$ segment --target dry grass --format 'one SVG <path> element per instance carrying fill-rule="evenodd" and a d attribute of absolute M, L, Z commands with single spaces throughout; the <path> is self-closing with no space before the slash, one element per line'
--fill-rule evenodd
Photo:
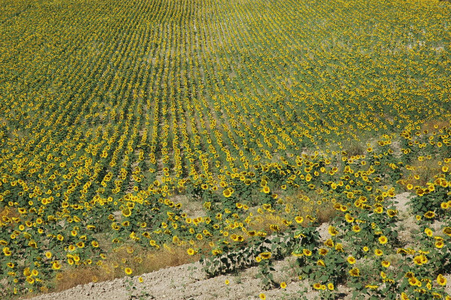
<path fill-rule="evenodd" d="M 416 186 L 426 186 L 427 183 L 434 182 L 436 176 L 440 174 L 443 166 L 448 166 L 446 167 L 451 168 L 451 164 L 449 163 L 447 164 L 440 160 L 434 158 L 430 159 L 425 158 L 423 161 L 416 160 L 410 163 L 408 170 L 404 173 L 402 178 L 400 181 L 401 184 L 406 187 L 410 184 L 415 187 Z"/>
<path fill-rule="evenodd" d="M 332 219 L 337 215 L 337 211 L 333 206 L 331 203 L 327 203 L 322 205 L 316 210 L 316 216 L 320 224 L 331 222 Z"/>
<path fill-rule="evenodd" d="M 425 122 L 424 122 L 421 127 L 422 132 L 423 131 L 427 130 L 429 132 L 435 131 L 451 126 L 451 121 L 439 120 L 430 120 Z"/>
<path fill-rule="evenodd" d="M 268 214 L 263 214 L 256 217 L 254 221 L 249 224 L 248 229 L 248 230 L 252 230 L 264 232 L 282 232 L 286 231 L 288 227 L 287 226 L 284 222 L 284 218 L 281 217 L 277 215 L 270 213 L 266 213 Z"/>
<path fill-rule="evenodd" d="M 124 246 L 114 249 L 103 262 L 101 266 L 94 264 L 87 266 L 80 266 L 66 269 L 59 273 L 54 280 L 54 287 L 50 290 L 45 290 L 40 292 L 58 292 L 69 289 L 78 285 L 87 284 L 91 282 L 99 282 L 111 280 L 126 276 L 124 269 L 127 267 L 133 270 L 132 276 L 138 276 L 145 273 L 156 271 L 163 268 L 177 266 L 197 261 L 201 258 L 198 254 L 191 256 L 187 253 L 187 246 L 162 247 L 157 250 L 149 250 L 139 246 L 133 245 L 124 245 Z"/>

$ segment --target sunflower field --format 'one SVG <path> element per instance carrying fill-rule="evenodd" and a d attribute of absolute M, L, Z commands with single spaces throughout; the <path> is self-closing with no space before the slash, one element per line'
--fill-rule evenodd
<path fill-rule="evenodd" d="M 355 297 L 418 299 L 447 298 L 445 288 L 451 268 L 451 10 L 449 1 L 425 0 L 95 0 L 0 0 L 0 249 L 0 297 L 9 298 L 31 293 L 51 291 L 68 272 L 91 268 L 124 275 L 137 275 L 141 251 L 181 248 L 188 256 L 203 260 L 206 272 L 212 276 L 248 266 L 260 265 L 262 283 L 267 289 L 281 285 L 270 276 L 273 260 L 296 255 L 300 273 L 323 298 L 336 299 L 338 284 L 350 286 Z M 404 242 L 398 237 L 396 195 L 410 193 L 409 211 L 415 216 L 419 230 L 412 241 Z M 330 238 L 321 242 L 316 228 L 328 221 Z M 126 248 L 129 257 L 110 265 L 109 258 Z"/>

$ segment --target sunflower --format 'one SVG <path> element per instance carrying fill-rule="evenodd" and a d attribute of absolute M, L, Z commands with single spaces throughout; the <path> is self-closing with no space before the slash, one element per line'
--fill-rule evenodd
<path fill-rule="evenodd" d="M 383 207 L 380 206 L 376 208 L 375 207 L 374 212 L 379 214 L 383 213 Z"/>
<path fill-rule="evenodd" d="M 398 214 L 398 210 L 389 209 L 388 211 L 387 209 L 387 214 L 389 217 L 393 217 L 397 215 Z"/>
<path fill-rule="evenodd" d="M 355 264 L 356 263 L 356 259 L 352 256 L 349 256 L 347 259 L 348 263 L 351 264 Z"/>
<path fill-rule="evenodd" d="M 325 241 L 324 244 L 325 245 L 330 248 L 334 247 L 334 242 L 330 239 L 329 239 Z"/>
<path fill-rule="evenodd" d="M 429 211 L 425 213 L 424 216 L 426 218 L 431 219 L 435 217 L 436 216 L 435 212 L 431 211 Z"/>
<path fill-rule="evenodd" d="M 381 264 L 383 267 L 388 268 L 390 266 L 390 262 L 388 261 L 382 261 Z"/>
<path fill-rule="evenodd" d="M 3 250 L 4 255 L 7 256 L 11 256 L 12 252 L 10 251 L 9 247 L 4 247 Z"/>
<path fill-rule="evenodd" d="M 52 263 L 52 269 L 57 270 L 58 270 L 62 267 L 61 266 L 58 261 L 56 261 Z"/>
<path fill-rule="evenodd" d="M 411 286 L 416 286 L 421 287 L 422 284 L 420 280 L 419 280 L 415 277 L 410 277 L 408 281 Z"/>
<path fill-rule="evenodd" d="M 439 285 L 446 286 L 447 282 L 447 278 L 445 277 L 441 274 L 438 275 L 436 280 Z"/>
<path fill-rule="evenodd" d="M 287 285 L 286 282 L 281 282 L 280 285 L 281 288 L 284 289 L 288 286 Z"/>
<path fill-rule="evenodd" d="M 229 197 L 232 195 L 233 191 L 233 189 L 229 188 L 228 188 L 224 190 L 223 193 L 224 197 L 228 198 Z"/>
<path fill-rule="evenodd" d="M 430 228 L 426 228 L 424 231 L 427 236 L 432 237 L 433 233 L 433 232 Z"/>
<path fill-rule="evenodd" d="M 190 248 L 187 250 L 188 255 L 190 255 L 191 256 L 196 254 L 197 253 L 194 249 Z"/>
<path fill-rule="evenodd" d="M 444 244 L 443 240 L 437 240 L 435 243 L 435 247 L 441 249 L 439 248 L 443 248 Z"/>
<path fill-rule="evenodd" d="M 352 227 L 352 231 L 356 232 L 357 233 L 361 231 L 361 227 L 359 225 L 355 225 Z"/>
<path fill-rule="evenodd" d="M 428 260 L 426 256 L 422 254 L 422 255 L 415 256 L 413 260 L 416 265 L 422 265 L 428 262 Z"/>
<path fill-rule="evenodd" d="M 407 294 L 403 292 L 401 294 L 401 300 L 409 300 L 409 298 Z"/>
<path fill-rule="evenodd" d="M 125 270 L 124 270 L 127 275 L 131 275 L 133 271 L 132 270 L 131 268 L 125 268 Z"/>
<path fill-rule="evenodd" d="M 374 253 L 375 253 L 376 256 L 382 256 L 383 255 L 383 251 L 379 249 L 375 249 Z"/>
<path fill-rule="evenodd" d="M 313 283 L 313 288 L 317 290 L 321 289 L 321 284 L 319 283 L 315 283 L 314 285 Z"/>
<path fill-rule="evenodd" d="M 374 290 L 378 288 L 380 286 L 376 285 L 373 285 L 369 284 L 365 286 L 366 288 Z"/>
<path fill-rule="evenodd" d="M 360 272 L 358 268 L 352 268 L 349 272 L 350 275 L 354 277 L 358 277 L 360 276 Z"/>
<path fill-rule="evenodd" d="M 446 227 L 443 229 L 443 233 L 448 234 L 446 235 L 451 236 L 451 227 Z"/>
<path fill-rule="evenodd" d="M 326 266 L 324 261 L 322 260 L 318 260 L 317 263 L 318 267 L 319 266 L 325 267 Z"/>
<path fill-rule="evenodd" d="M 380 244 L 385 244 L 389 241 L 388 240 L 386 236 L 381 236 L 380 238 L 379 236 L 379 240 L 378 238 Z"/>
<path fill-rule="evenodd" d="M 263 252 L 258 255 L 263 259 L 270 259 L 272 255 L 271 252 Z"/>
<path fill-rule="evenodd" d="M 304 219 L 303 218 L 302 216 L 296 216 L 295 219 L 296 223 L 300 224 L 301 223 L 302 223 Z"/>
<path fill-rule="evenodd" d="M 335 250 L 338 251 L 343 251 L 343 247 L 342 243 L 337 243 L 335 246 Z"/>
<path fill-rule="evenodd" d="M 346 215 L 345 213 L 345 218 L 346 222 L 350 223 L 354 221 L 354 219 L 348 212 Z"/>
<path fill-rule="evenodd" d="M 328 250 L 324 248 L 320 248 L 318 252 L 319 254 L 324 256 L 325 255 L 328 253 Z"/>
<path fill-rule="evenodd" d="M 329 226 L 328 231 L 331 236 L 335 236 L 339 233 L 337 229 L 333 226 Z"/>

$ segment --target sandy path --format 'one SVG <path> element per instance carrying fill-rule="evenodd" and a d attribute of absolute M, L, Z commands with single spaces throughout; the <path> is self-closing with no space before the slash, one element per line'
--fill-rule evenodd
<path fill-rule="evenodd" d="M 289 282 L 286 289 L 275 289 L 267 291 L 261 290 L 260 279 L 256 278 L 257 266 L 243 271 L 238 275 L 224 275 L 211 278 L 207 278 L 197 263 L 162 269 L 155 272 L 141 275 L 143 282 L 138 282 L 138 277 L 117 279 L 112 281 L 89 284 L 75 287 L 62 292 L 43 295 L 33 298 L 33 300 L 78 300 L 82 299 L 91 300 L 115 300 L 138 299 L 162 299 L 169 300 L 194 299 L 198 300 L 215 299 L 259 299 L 259 294 L 264 292 L 268 299 L 298 299 L 301 291 L 306 284 L 301 282 Z M 289 258 L 284 261 L 277 262 L 275 277 L 286 277 L 289 272 Z M 315 299 L 317 293 L 309 290 L 308 299 Z M 133 288 L 128 287 L 132 281 Z M 225 284 L 226 280 L 229 280 L 229 285 Z"/>

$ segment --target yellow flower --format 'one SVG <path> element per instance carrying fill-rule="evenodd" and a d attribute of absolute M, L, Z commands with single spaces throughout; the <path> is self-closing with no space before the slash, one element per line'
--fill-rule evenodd
<path fill-rule="evenodd" d="M 132 269 L 130 268 L 125 268 L 125 272 L 127 275 L 131 275 L 132 273 Z"/>
<path fill-rule="evenodd" d="M 61 266 L 58 261 L 56 261 L 52 263 L 52 267 L 54 270 L 58 270 L 62 267 Z"/>
<path fill-rule="evenodd" d="M 427 257 L 424 255 L 420 255 L 415 257 L 414 256 L 414 260 L 413 258 L 415 264 L 418 265 L 422 265 L 427 263 L 428 261 Z"/>
<path fill-rule="evenodd" d="M 376 208 L 375 207 L 374 212 L 379 214 L 383 213 L 383 207 L 380 207 L 380 206 Z"/>
<path fill-rule="evenodd" d="M 288 286 L 287 285 L 286 282 L 281 282 L 280 285 L 281 288 L 284 289 Z"/>
<path fill-rule="evenodd" d="M 311 256 L 312 255 L 312 251 L 311 251 L 307 249 L 303 249 L 303 254 L 306 256 Z"/>
<path fill-rule="evenodd" d="M 348 263 L 351 264 L 355 264 L 356 263 L 356 259 L 352 256 L 349 256 L 347 259 Z"/>
<path fill-rule="evenodd" d="M 432 237 L 433 233 L 431 229 L 427 228 L 424 230 L 424 231 L 427 236 Z"/>
<path fill-rule="evenodd" d="M 304 218 L 300 216 L 296 216 L 295 219 L 296 223 L 300 224 L 301 223 L 302 223 L 304 219 L 302 219 Z"/>
<path fill-rule="evenodd" d="M 357 233 L 361 231 L 361 229 L 359 225 L 354 225 L 352 228 L 353 231 Z"/>
<path fill-rule="evenodd" d="M 230 282 L 227 278 L 227 280 L 225 280 L 225 284 L 228 285 L 230 284 Z"/>
<path fill-rule="evenodd" d="M 402 292 L 401 295 L 401 300 L 409 300 L 409 298 L 406 293 Z"/>
<path fill-rule="evenodd" d="M 334 290 L 334 284 L 332 283 L 328 283 L 327 286 L 328 289 L 330 290 Z"/>
<path fill-rule="evenodd" d="M 358 268 L 352 268 L 349 272 L 350 275 L 354 277 L 358 277 L 360 276 L 360 272 Z"/>
<path fill-rule="evenodd" d="M 330 239 L 326 240 L 324 243 L 327 247 L 331 248 L 334 247 L 334 242 Z"/>
<path fill-rule="evenodd" d="M 197 253 L 194 249 L 190 248 L 187 250 L 188 255 L 190 255 L 191 256 L 196 254 Z"/>
<path fill-rule="evenodd" d="M 131 212 L 130 208 L 126 207 L 128 208 L 126 208 L 122 210 L 122 214 L 123 216 L 127 217 L 131 216 Z"/>
<path fill-rule="evenodd" d="M 382 237 L 378 237 L 380 238 L 378 239 L 380 244 L 386 244 L 388 240 L 386 236 L 380 236 Z"/>
<path fill-rule="evenodd" d="M 437 240 L 435 243 L 435 247 L 441 249 L 439 248 L 443 248 L 444 244 L 443 240 Z"/>
<path fill-rule="evenodd" d="M 376 256 L 380 256 L 383 255 L 383 251 L 379 249 L 375 249 L 374 253 L 375 253 Z"/>
<path fill-rule="evenodd" d="M 271 252 L 263 252 L 258 255 L 263 259 L 270 259 L 272 255 L 271 256 Z"/>
<path fill-rule="evenodd" d="M 424 216 L 426 218 L 430 219 L 435 217 L 435 212 L 431 211 L 429 211 L 425 213 Z"/>
<path fill-rule="evenodd" d="M 320 248 L 318 252 L 319 254 L 324 256 L 325 255 L 328 253 L 328 250 L 323 248 Z"/>
<path fill-rule="evenodd" d="M 382 261 L 381 264 L 383 267 L 388 268 L 390 266 L 390 262 L 388 261 Z"/>
<path fill-rule="evenodd" d="M 369 284 L 365 286 L 366 288 L 371 289 L 376 289 L 380 286 L 376 285 L 371 285 Z"/>
<path fill-rule="evenodd" d="M 139 277 L 138 280 L 141 284 L 144 280 L 142 277 Z"/>
<path fill-rule="evenodd" d="M 446 286 L 447 282 L 446 276 L 445 278 L 442 274 L 440 274 L 438 275 L 436 280 L 439 285 Z"/>
<path fill-rule="evenodd" d="M 10 251 L 9 247 L 4 247 L 3 250 L 4 255 L 7 256 L 11 256 L 12 252 Z"/>
<path fill-rule="evenodd" d="M 339 233 L 337 229 L 335 227 L 331 226 L 329 226 L 328 231 L 331 236 L 335 236 Z"/>
<path fill-rule="evenodd" d="M 343 251 L 343 245 L 341 243 L 337 243 L 335 246 L 335 250 L 338 251 Z"/>
<path fill-rule="evenodd" d="M 345 216 L 345 218 L 346 222 L 350 223 L 354 221 L 354 219 L 348 212 Z"/>
<path fill-rule="evenodd" d="M 228 188 L 224 190 L 223 193 L 224 197 L 228 198 L 229 197 L 232 195 L 233 191 L 233 189 L 229 188 Z"/>
<path fill-rule="evenodd" d="M 421 285 L 421 281 L 420 281 L 415 277 L 411 277 L 410 279 L 409 277 L 409 281 L 408 279 L 410 285 L 412 286 L 416 286 L 421 287 L 422 283 Z"/>
<path fill-rule="evenodd" d="M 319 283 L 315 283 L 313 286 L 313 288 L 317 290 L 321 289 L 321 284 Z"/>
<path fill-rule="evenodd" d="M 260 293 L 259 296 L 259 297 L 261 300 L 265 300 L 266 299 L 266 295 L 264 293 Z"/>

